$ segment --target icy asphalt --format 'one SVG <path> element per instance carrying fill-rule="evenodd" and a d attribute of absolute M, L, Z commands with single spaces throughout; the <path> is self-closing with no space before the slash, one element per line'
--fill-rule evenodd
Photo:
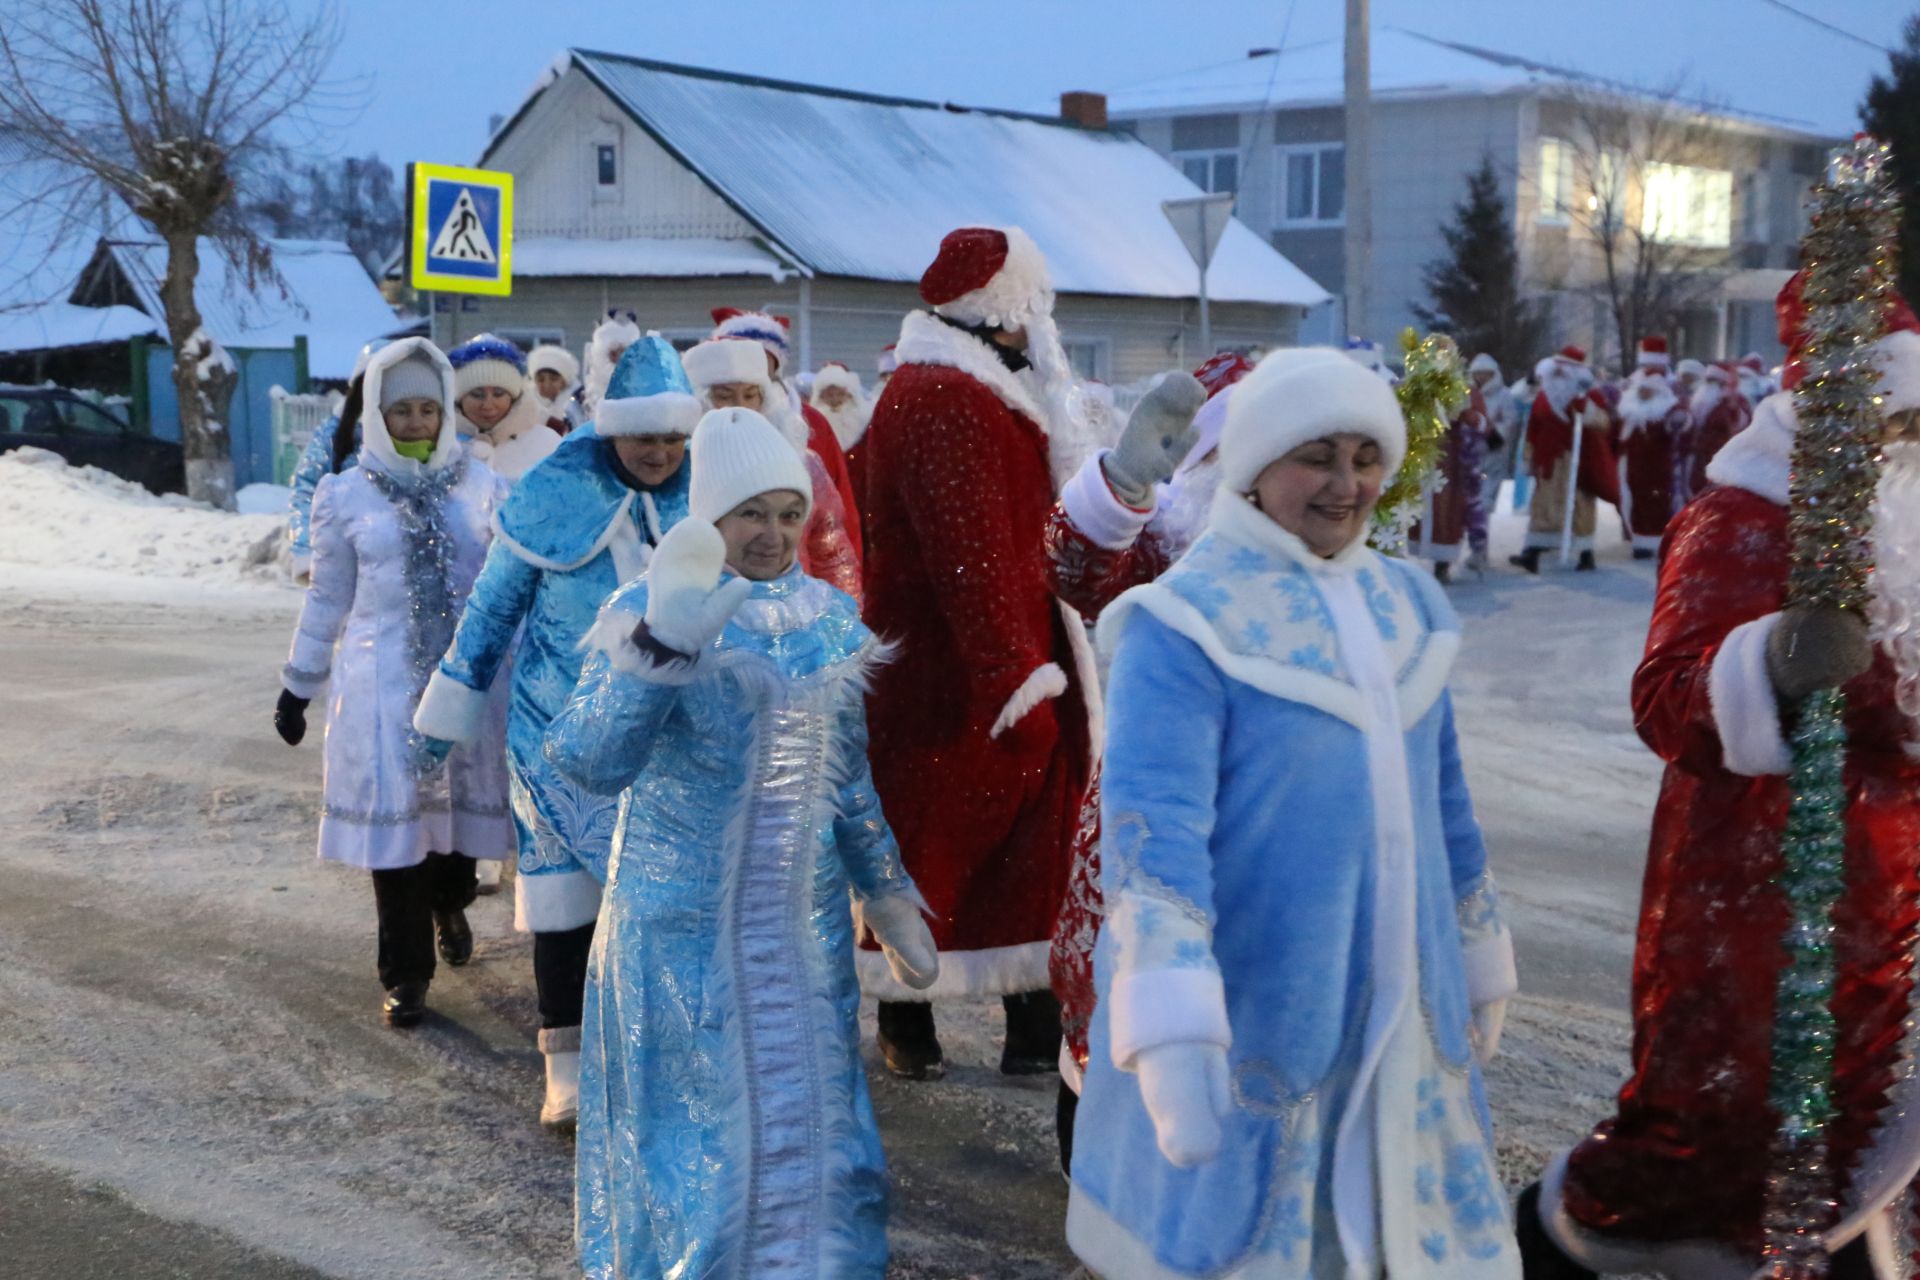
<path fill-rule="evenodd" d="M 364 877 L 312 859 L 319 743 L 288 750 L 271 734 L 270 713 L 298 595 L 266 586 L 211 590 L 0 568 L 0 1082 L 0 1277 L 506 1279 L 576 1275 L 569 1264 L 571 1151 L 534 1123 L 539 1081 L 528 945 L 511 931 L 509 898 L 482 899 L 472 914 L 479 943 L 474 964 L 435 982 L 430 1024 L 408 1035 L 377 1024 L 370 891 Z M 1507 1177 L 1517 1186 L 1601 1112 L 1626 1063 L 1626 970 L 1645 834 L 1659 769 L 1632 733 L 1625 691 L 1651 606 L 1652 570 L 1608 542 L 1601 573 L 1526 581 L 1511 569 L 1453 590 L 1467 629 L 1455 690 L 1467 764 L 1519 944 L 1523 986 L 1490 1081 Z M 952 1071 L 944 1082 L 909 1087 L 871 1073 L 896 1187 L 894 1276 L 1034 1280 L 1074 1271 L 1059 1235 L 1066 1195 L 1054 1161 L 1052 1080 L 1007 1081 L 996 1075 L 998 1008 L 942 1012 Z M 1502 520 L 1496 550 L 1518 529 Z"/>

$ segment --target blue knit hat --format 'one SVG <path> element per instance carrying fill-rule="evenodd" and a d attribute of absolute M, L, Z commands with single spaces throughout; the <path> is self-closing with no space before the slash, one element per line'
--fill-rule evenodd
<path fill-rule="evenodd" d="M 614 370 L 595 417 L 595 429 L 601 436 L 689 435 L 700 418 L 701 410 L 676 350 L 656 332 L 649 332 L 643 339 L 628 346 Z"/>
<path fill-rule="evenodd" d="M 526 378 L 526 360 L 515 344 L 491 334 L 481 334 L 448 352 L 448 358 L 455 371 L 455 393 L 456 399 L 479 387 L 500 387 L 516 398 L 523 392 Z"/>

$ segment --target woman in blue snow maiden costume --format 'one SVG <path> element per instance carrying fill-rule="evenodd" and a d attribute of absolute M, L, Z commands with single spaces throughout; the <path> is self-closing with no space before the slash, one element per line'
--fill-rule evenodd
<path fill-rule="evenodd" d="M 1101 854 L 1110 916 L 1094 953 L 1098 1000 L 1075 1142 L 1068 1243 L 1101 1280 L 1516 1280 L 1521 1274 L 1478 1067 L 1493 1051 L 1516 973 L 1462 771 L 1447 682 L 1460 626 L 1438 586 L 1414 564 L 1377 556 L 1364 542 L 1375 503 L 1405 454 L 1405 427 L 1389 387 L 1338 351 L 1276 351 L 1236 388 L 1220 442 L 1220 488 L 1203 536 L 1158 582 L 1130 590 L 1102 614 L 1099 641 L 1111 657 Z"/>
<path fill-rule="evenodd" d="M 575 695 L 549 731 L 546 753 L 556 768 L 596 792 L 625 792 L 586 993 L 578 1135 L 576 1225 L 582 1268 L 590 1280 L 881 1280 L 886 1266 L 887 1174 L 860 1058 L 854 913 L 878 938 L 899 981 L 923 990 L 937 978 L 938 954 L 870 779 L 863 691 L 879 649 L 850 596 L 799 571 L 794 557 L 811 507 L 811 478 L 801 455 L 756 411 L 732 407 L 707 413 L 693 436 L 691 514 L 662 540 L 645 578 L 614 595 L 588 638 L 589 657 Z"/>

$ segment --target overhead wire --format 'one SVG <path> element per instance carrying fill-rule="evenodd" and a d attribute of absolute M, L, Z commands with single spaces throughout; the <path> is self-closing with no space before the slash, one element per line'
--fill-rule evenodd
<path fill-rule="evenodd" d="M 1855 43 L 1892 55 L 1897 52 L 1891 48 L 1856 34 L 1815 15 L 1802 10 L 1783 0 L 1762 0 L 1762 2 Z"/>

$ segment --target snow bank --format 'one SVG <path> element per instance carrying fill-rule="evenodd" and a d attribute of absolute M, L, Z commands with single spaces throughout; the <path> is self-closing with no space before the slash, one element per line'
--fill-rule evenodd
<path fill-rule="evenodd" d="M 219 511 L 177 495 L 156 496 L 141 486 L 94 467 L 74 467 L 50 451 L 23 447 L 0 456 L 0 573 L 7 563 L 57 569 L 101 569 L 147 577 L 188 579 L 206 582 L 275 582 L 284 526 L 283 514 L 237 514 Z"/>
<path fill-rule="evenodd" d="M 269 515 L 284 518 L 288 510 L 291 498 L 291 490 L 288 486 L 266 483 L 253 483 L 241 488 L 235 495 L 236 509 L 243 515 Z"/>

